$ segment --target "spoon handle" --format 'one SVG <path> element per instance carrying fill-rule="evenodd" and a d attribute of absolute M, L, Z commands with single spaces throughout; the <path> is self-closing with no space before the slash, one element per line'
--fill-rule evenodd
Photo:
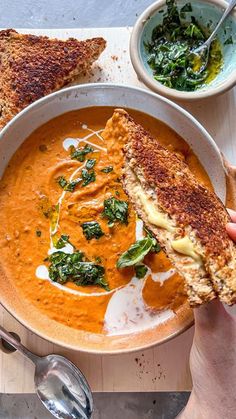
<path fill-rule="evenodd" d="M 2 327 L 0 325 L 0 337 L 6 341 L 25 356 L 28 358 L 35 364 L 36 362 L 39 358 L 38 356 L 32 353 L 26 348 L 16 339 L 8 332 Z"/>
<path fill-rule="evenodd" d="M 207 44 L 209 47 L 219 28 L 235 6 L 236 6 L 236 0 L 231 0 L 228 5 L 226 9 L 214 30 L 210 36 L 207 40 L 205 44 Z"/>

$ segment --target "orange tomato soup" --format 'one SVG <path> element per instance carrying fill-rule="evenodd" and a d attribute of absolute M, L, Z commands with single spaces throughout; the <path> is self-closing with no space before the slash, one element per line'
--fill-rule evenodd
<path fill-rule="evenodd" d="M 117 222 L 110 228 L 106 219 L 102 215 L 105 199 L 114 196 L 118 199 L 128 201 L 120 181 L 122 161 L 121 145 L 113 146 L 113 155 L 109 154 L 109 145 L 102 139 L 102 131 L 114 110 L 109 107 L 95 107 L 67 113 L 46 123 L 29 136 L 11 159 L 1 181 L 0 190 L 0 215 L 1 219 L 0 232 L 2 254 L 1 262 L 9 280 L 13 283 L 22 299 L 36 306 L 50 318 L 74 328 L 97 333 L 108 333 L 104 325 L 105 315 L 109 302 L 117 291 L 128 284 L 134 276 L 134 268 L 117 269 L 116 264 L 118 257 L 136 241 L 136 215 L 129 202 L 129 210 L 128 225 Z M 68 234 L 70 243 L 83 252 L 90 261 L 94 262 L 98 261 L 105 269 L 105 278 L 110 287 L 110 292 L 96 285 L 78 286 L 74 283 L 68 282 L 59 288 L 53 281 L 37 278 L 36 271 L 39 266 L 49 267 L 48 254 L 50 243 L 51 210 L 57 206 L 63 191 L 57 180 L 61 177 L 68 179 L 73 175 L 73 179 L 80 176 L 83 162 L 72 159 L 68 147 L 71 143 L 82 147 L 90 142 L 95 150 L 85 158 L 96 159 L 94 168 L 96 180 L 83 187 L 79 183 L 72 192 L 65 192 L 60 207 L 57 235 Z M 146 309 L 153 313 L 168 309 L 175 311 L 186 300 L 182 278 L 174 272 L 164 281 L 154 281 L 151 273 L 143 282 L 142 295 Z M 210 180 L 197 158 L 184 140 L 165 124 L 147 115 L 134 111 L 129 111 L 131 115 L 149 131 L 164 145 L 181 156 L 200 181 L 211 188 Z M 144 262 L 154 274 L 170 272 L 173 268 L 165 255 L 162 251 L 156 254 L 152 253 L 145 257 Z M 98 221 L 104 234 L 98 239 L 87 240 L 81 227 L 82 222 Z M 120 162 L 116 169 L 108 173 L 101 171 L 106 167 L 111 166 L 115 158 Z"/>

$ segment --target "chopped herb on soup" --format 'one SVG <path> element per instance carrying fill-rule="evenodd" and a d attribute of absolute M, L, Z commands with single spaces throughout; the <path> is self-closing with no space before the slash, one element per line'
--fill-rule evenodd
<path fill-rule="evenodd" d="M 143 264 L 139 264 L 135 266 L 135 274 L 138 279 L 140 279 L 144 278 L 148 270 L 147 266 Z"/>
<path fill-rule="evenodd" d="M 92 182 L 95 182 L 96 178 L 96 176 L 94 171 L 93 169 L 90 173 L 87 169 L 82 169 L 82 177 L 83 181 L 82 185 L 83 187 L 86 186 Z"/>
<path fill-rule="evenodd" d="M 95 166 L 96 162 L 96 159 L 88 159 L 86 162 L 86 169 L 90 170 L 91 169 Z"/>
<path fill-rule="evenodd" d="M 113 171 L 113 166 L 108 166 L 106 167 L 101 170 L 101 172 L 105 173 L 109 173 Z"/>
<path fill-rule="evenodd" d="M 135 243 L 131 245 L 129 249 L 121 255 L 117 262 L 117 266 L 118 268 L 122 268 L 130 266 L 133 266 L 142 261 L 147 254 L 155 248 L 156 243 L 155 239 L 148 235 L 144 238 L 136 241 Z"/>
<path fill-rule="evenodd" d="M 113 197 L 106 199 L 104 202 L 104 210 L 102 214 L 103 216 L 104 217 L 108 219 L 108 223 L 109 227 L 113 227 L 114 223 L 117 221 L 124 224 L 128 224 L 128 202 L 117 199 L 114 197 Z"/>
<path fill-rule="evenodd" d="M 168 87 L 183 91 L 193 91 L 212 81 L 220 71 L 223 61 L 221 45 L 217 39 L 213 41 L 210 48 L 208 65 L 204 71 L 199 70 L 199 64 L 192 53 L 196 48 L 202 45 L 209 35 L 209 32 L 202 28 L 193 16 L 188 16 L 192 11 L 192 7 L 190 3 L 186 3 L 179 12 L 175 0 L 166 0 L 167 7 L 167 11 L 163 16 L 163 22 L 153 29 L 151 41 L 145 44 L 146 50 L 148 54 L 148 63 L 153 72 L 154 79 Z"/>
<path fill-rule="evenodd" d="M 161 248 L 160 244 L 159 244 L 150 230 L 145 226 L 144 229 L 148 237 L 152 238 L 153 240 L 153 245 L 151 251 L 155 253 L 159 253 L 161 249 Z"/>
<path fill-rule="evenodd" d="M 77 250 L 72 254 L 68 254 L 64 252 L 58 251 L 50 255 L 48 259 L 50 263 L 49 270 L 49 276 L 52 281 L 57 282 L 61 284 L 65 284 L 69 281 L 74 283 L 79 286 L 97 285 L 109 290 L 108 284 L 104 278 L 105 270 L 103 266 L 94 263 L 86 260 L 85 256 L 81 251 Z"/>
<path fill-rule="evenodd" d="M 77 160 L 81 162 L 84 162 L 87 154 L 92 153 L 94 150 L 94 148 L 87 144 L 84 147 L 80 148 L 80 147 L 76 149 L 73 146 L 69 149 L 71 149 L 71 158 Z"/>
<path fill-rule="evenodd" d="M 64 176 L 60 176 L 57 180 L 58 184 L 66 191 L 72 192 L 74 191 L 76 186 L 80 183 L 82 179 L 80 178 L 78 178 L 68 182 L 65 178 Z"/>
<path fill-rule="evenodd" d="M 81 224 L 82 230 L 83 228 L 83 233 L 85 236 L 87 240 L 91 240 L 93 238 L 98 239 L 104 235 L 103 231 L 102 231 L 101 227 L 98 222 L 94 221 L 89 221 L 91 222 L 85 222 Z"/>
<path fill-rule="evenodd" d="M 61 235 L 61 237 L 56 241 L 55 246 L 56 249 L 61 249 L 66 246 L 67 242 L 68 243 L 72 244 L 69 241 L 69 236 L 67 235 Z M 74 247 L 73 244 L 72 246 Z"/>

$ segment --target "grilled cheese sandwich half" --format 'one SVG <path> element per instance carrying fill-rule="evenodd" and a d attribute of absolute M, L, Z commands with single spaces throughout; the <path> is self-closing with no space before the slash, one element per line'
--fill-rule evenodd
<path fill-rule="evenodd" d="M 40 98 L 61 88 L 67 84 L 73 81 L 78 77 L 88 72 L 94 62 L 98 58 L 105 48 L 106 42 L 102 37 L 94 38 L 82 41 L 72 38 L 66 40 L 52 39 L 45 36 L 38 36 L 27 34 L 19 34 L 14 29 L 0 30 L 0 61 L 1 65 L 0 80 L 0 130 L 15 115 L 28 105 Z"/>
<path fill-rule="evenodd" d="M 132 119 L 127 112 L 121 109 L 117 109 L 107 124 L 103 134 L 104 138 L 114 136 L 113 140 L 120 141 L 124 144 L 124 159 L 123 182 L 124 187 L 139 216 L 154 235 L 178 271 L 185 279 L 186 289 L 191 306 L 196 306 L 209 301 L 219 296 L 222 301 L 230 305 L 234 304 L 236 300 L 236 246 L 227 234 L 225 227 L 230 218 L 224 206 L 217 196 L 199 183 L 184 161 L 164 147 L 154 138 Z"/>

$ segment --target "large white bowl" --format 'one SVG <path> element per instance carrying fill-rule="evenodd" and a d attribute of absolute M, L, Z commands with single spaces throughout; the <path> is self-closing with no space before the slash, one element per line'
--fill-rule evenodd
<path fill-rule="evenodd" d="M 220 153 L 213 140 L 203 127 L 188 113 L 180 107 L 169 100 L 145 90 L 124 86 L 108 84 L 91 84 L 71 87 L 52 94 L 36 102 L 18 114 L 2 131 L 0 135 L 0 176 L 2 175 L 12 155 L 28 136 L 37 128 L 49 120 L 66 112 L 87 107 L 98 106 L 107 106 L 131 108 L 148 114 L 163 121 L 181 135 L 192 148 L 208 173 L 213 184 L 216 192 L 223 202 L 225 202 L 226 192 L 226 185 L 224 169 Z M 33 307 L 29 311 L 25 309 L 25 301 L 20 300 L 15 290 L 10 286 L 4 273 L 0 271 L 1 302 L 19 321 L 31 330 L 46 339 L 69 348 L 90 352 L 101 353 L 109 353 L 126 352 L 151 346 L 155 344 L 164 342 L 182 332 L 191 325 L 193 320 L 191 311 L 187 305 L 172 319 L 161 325 L 134 334 L 131 339 L 129 335 L 117 336 L 105 336 L 72 329 L 47 318 Z"/>

